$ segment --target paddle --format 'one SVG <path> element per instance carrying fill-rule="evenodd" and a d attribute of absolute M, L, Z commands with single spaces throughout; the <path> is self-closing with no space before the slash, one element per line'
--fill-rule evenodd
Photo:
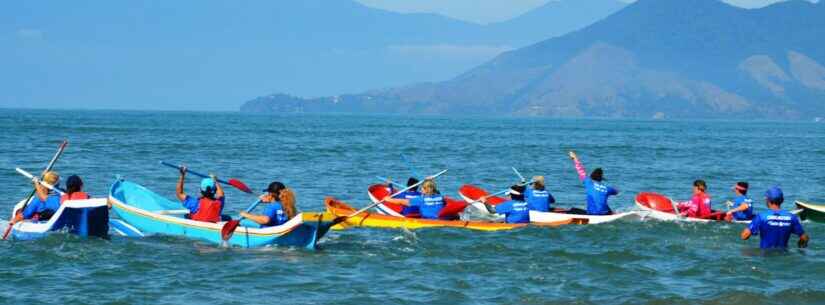
<path fill-rule="evenodd" d="M 391 179 L 380 176 L 376 176 L 376 178 L 380 181 L 384 182 L 388 182 L 397 187 L 402 187 L 404 186 L 400 184 L 390 180 Z"/>
<path fill-rule="evenodd" d="M 240 223 L 244 218 L 243 216 L 239 216 L 239 219 L 235 220 L 233 219 L 226 222 L 222 228 L 221 233 L 222 240 L 227 241 L 229 240 Z M 247 213 L 251 211 L 261 203 L 260 199 L 256 201 L 245 210 Z"/>
<path fill-rule="evenodd" d="M 673 201 L 671 198 L 671 204 L 677 218 L 677 219 L 681 219 L 682 217 L 682 216 L 679 211 L 678 207 L 678 203 Z"/>
<path fill-rule="evenodd" d="M 408 165 L 409 166 L 412 173 L 414 177 L 420 177 L 413 164 L 406 155 L 402 153 L 401 155 L 404 160 Z"/>
<path fill-rule="evenodd" d="M 511 167 L 511 168 L 520 179 L 523 182 L 527 181 L 527 180 L 515 167 Z"/>
<path fill-rule="evenodd" d="M 378 205 L 383 203 L 387 198 L 391 198 L 398 195 L 403 193 L 418 186 L 427 180 L 434 179 L 440 176 L 448 171 L 446 169 L 432 176 L 427 177 L 419 182 L 405 188 L 393 194 L 354 212 L 348 215 L 336 217 L 333 221 L 333 225 L 337 224 L 344 221 L 348 218 L 355 216 L 364 212 Z"/>
<path fill-rule="evenodd" d="M 34 181 L 36 179 L 39 184 L 47 188 L 52 191 L 56 192 L 61 195 L 62 195 L 66 194 L 55 186 L 45 182 L 35 177 L 30 173 L 18 167 L 16 171 L 22 175 Z"/>
<path fill-rule="evenodd" d="M 492 194 L 485 195 L 480 198 L 468 203 L 468 205 L 471 205 L 475 203 L 480 202 L 482 198 L 488 198 L 493 197 L 504 194 L 510 191 L 512 189 L 508 188 Z M 517 185 L 521 186 L 528 185 L 534 182 L 533 180 L 529 181 L 523 181 L 517 184 Z M 488 210 L 489 212 L 494 213 L 494 211 L 489 211 L 489 208 Z"/>
<path fill-rule="evenodd" d="M 232 186 L 241 191 L 247 193 L 252 193 L 252 190 L 245 184 L 237 179 L 233 178 L 226 181 L 221 179 L 217 179 L 217 182 L 228 185 Z M 199 177 L 204 178 L 209 178 L 210 176 L 187 169 L 187 172 Z M 161 164 L 166 166 L 180 170 L 181 166 L 171 164 L 164 161 L 160 161 Z"/>
<path fill-rule="evenodd" d="M 63 153 L 68 144 L 68 140 L 64 140 L 59 146 L 57 151 L 47 165 L 43 173 L 50 171 L 53 167 L 57 160 Z M 37 191 L 33 189 L 23 202 L 24 202 L 20 210 L 25 209 L 31 199 Z M 8 226 L 3 235 L 2 240 L 6 240 L 12 228 L 12 221 L 10 221 Z M 14 218 L 14 215 L 11 216 Z"/>

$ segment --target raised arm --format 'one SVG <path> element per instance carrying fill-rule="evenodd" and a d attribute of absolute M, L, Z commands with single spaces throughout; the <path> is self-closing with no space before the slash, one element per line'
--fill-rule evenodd
<path fill-rule="evenodd" d="M 584 181 L 586 177 L 586 172 L 584 166 L 582 165 L 575 152 L 571 151 L 569 153 L 569 157 L 573 160 L 575 168 L 578 174 L 581 181 Z"/>
<path fill-rule="evenodd" d="M 184 191 L 184 187 L 185 177 L 187 170 L 185 166 L 181 166 L 179 172 L 180 170 L 180 174 L 178 182 L 176 188 L 176 197 L 181 201 L 185 200 L 186 196 L 187 196 L 185 192 Z"/>
<path fill-rule="evenodd" d="M 212 179 L 214 184 L 216 188 L 215 198 L 218 199 L 223 198 L 224 196 L 224 191 L 222 186 L 218 181 L 217 177 L 213 174 L 210 174 L 210 178 Z"/>

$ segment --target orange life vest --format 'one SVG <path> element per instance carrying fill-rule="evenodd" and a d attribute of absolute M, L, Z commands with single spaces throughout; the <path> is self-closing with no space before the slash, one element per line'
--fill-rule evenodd
<path fill-rule="evenodd" d="M 222 201 L 215 199 L 215 200 L 205 197 L 199 198 L 199 207 L 196 213 L 191 215 L 190 219 L 198 221 L 211 222 L 218 222 L 222 219 L 220 214 L 222 206 Z"/>
<path fill-rule="evenodd" d="M 81 200 L 88 199 L 90 198 L 88 194 L 84 192 L 74 192 L 74 193 L 62 195 L 60 201 L 61 204 L 68 200 Z"/>

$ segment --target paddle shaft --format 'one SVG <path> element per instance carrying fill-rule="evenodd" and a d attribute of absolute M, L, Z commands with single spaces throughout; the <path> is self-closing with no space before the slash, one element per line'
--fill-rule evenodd
<path fill-rule="evenodd" d="M 511 168 L 520 179 L 520 180 L 524 182 L 524 181 L 528 180 L 514 167 L 511 167 Z"/>
<path fill-rule="evenodd" d="M 415 177 L 420 177 L 414 166 L 407 156 L 405 156 L 407 155 L 402 153 L 401 155 L 404 160 L 408 165 L 409 166 L 412 173 Z"/>
<path fill-rule="evenodd" d="M 54 191 L 61 195 L 64 195 L 65 193 L 54 186 L 50 184 L 38 179 L 38 183 L 43 186 L 49 189 L 50 190 Z M 30 173 L 20 168 L 16 168 L 16 171 L 22 175 L 30 179 L 35 179 L 35 177 Z"/>
<path fill-rule="evenodd" d="M 426 178 L 426 179 L 422 180 L 415 184 L 401 190 L 377 202 L 373 203 L 344 217 L 349 218 L 364 212 L 378 205 L 383 203 L 387 198 L 391 198 L 398 195 L 403 193 L 418 186 L 428 179 L 434 179 L 440 176 L 448 171 L 446 169 L 432 176 Z"/>
<path fill-rule="evenodd" d="M 379 176 L 376 176 L 376 178 L 380 181 L 384 182 L 388 182 L 396 186 L 397 187 L 402 187 L 404 186 L 400 184 L 390 180 L 387 178 Z"/>
<path fill-rule="evenodd" d="M 259 199 L 256 201 L 245 210 L 246 213 L 248 213 L 255 209 L 262 201 Z M 246 218 L 242 216 L 239 216 L 239 220 L 242 220 Z"/>
<path fill-rule="evenodd" d="M 510 191 L 509 187 L 508 189 L 503 190 L 495 193 L 484 196 L 481 197 L 483 198 L 485 197 L 488 198 L 506 193 Z M 531 181 L 522 182 L 518 184 L 519 186 L 528 185 L 534 182 L 534 181 L 531 180 Z M 469 204 L 473 204 L 482 200 L 478 199 L 469 203 Z"/>
<path fill-rule="evenodd" d="M 190 173 L 196 176 L 198 176 L 202 178 L 210 178 L 210 176 L 205 174 L 199 173 L 187 168 L 187 173 Z M 181 169 L 181 166 L 176 165 L 168 163 L 164 161 L 160 161 L 161 164 L 172 168 Z M 216 179 L 217 182 L 227 185 L 231 185 L 229 182 L 222 179 Z"/>

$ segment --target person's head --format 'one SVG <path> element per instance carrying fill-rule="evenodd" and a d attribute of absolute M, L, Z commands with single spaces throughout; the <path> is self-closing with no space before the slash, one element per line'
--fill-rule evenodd
<path fill-rule="evenodd" d="M 291 218 L 296 215 L 295 208 L 295 201 L 296 201 L 294 192 L 290 188 L 286 188 L 281 189 L 277 197 L 288 217 Z"/>
<path fill-rule="evenodd" d="M 58 186 L 58 183 L 60 178 L 57 172 L 53 171 L 47 171 L 43 176 L 43 177 L 42 181 L 49 184 L 53 186 Z"/>
<path fill-rule="evenodd" d="M 510 189 L 509 193 L 512 200 L 520 201 L 524 201 L 524 193 L 525 189 L 526 189 L 524 185 L 518 185 L 518 184 L 510 187 Z"/>
<path fill-rule="evenodd" d="M 67 178 L 66 183 L 66 192 L 70 194 L 82 191 L 83 183 L 80 177 L 76 175 L 72 175 Z"/>
<path fill-rule="evenodd" d="M 413 186 L 419 182 L 419 180 L 414 177 L 410 177 L 407 182 L 407 187 Z M 417 191 L 418 187 L 417 186 L 411 189 L 409 190 L 411 191 Z"/>
<path fill-rule="evenodd" d="M 204 178 L 201 182 L 200 187 L 201 195 L 204 197 L 211 198 L 209 199 L 214 199 L 216 190 L 215 180 L 214 182 L 213 179 L 209 178 Z"/>
<path fill-rule="evenodd" d="M 431 195 L 436 193 L 437 189 L 436 185 L 434 180 L 430 179 L 426 179 L 422 184 L 421 187 L 422 192 L 426 195 Z"/>
<path fill-rule="evenodd" d="M 272 196 L 272 198 L 278 201 L 280 201 L 282 191 L 286 189 L 286 187 L 283 183 L 276 181 L 274 181 L 269 184 L 267 188 L 263 190 L 265 192 Z"/>
<path fill-rule="evenodd" d="M 537 190 L 543 190 L 545 187 L 545 180 L 543 176 L 534 176 L 532 180 L 533 180 L 533 188 Z"/>
<path fill-rule="evenodd" d="M 706 182 L 703 180 L 695 180 L 693 184 L 694 193 L 702 193 L 706 192 L 707 188 Z"/>
<path fill-rule="evenodd" d="M 776 205 L 778 208 L 784 201 L 784 195 L 782 191 L 778 186 L 774 186 L 767 190 L 765 193 L 766 202 L 768 206 L 772 205 Z"/>
<path fill-rule="evenodd" d="M 749 187 L 749 185 L 747 182 L 739 181 L 741 182 L 737 182 L 733 187 L 734 192 L 738 195 L 746 195 Z"/>
<path fill-rule="evenodd" d="M 601 168 L 596 168 L 591 172 L 590 177 L 593 181 L 602 182 L 603 180 L 603 169 Z"/>

